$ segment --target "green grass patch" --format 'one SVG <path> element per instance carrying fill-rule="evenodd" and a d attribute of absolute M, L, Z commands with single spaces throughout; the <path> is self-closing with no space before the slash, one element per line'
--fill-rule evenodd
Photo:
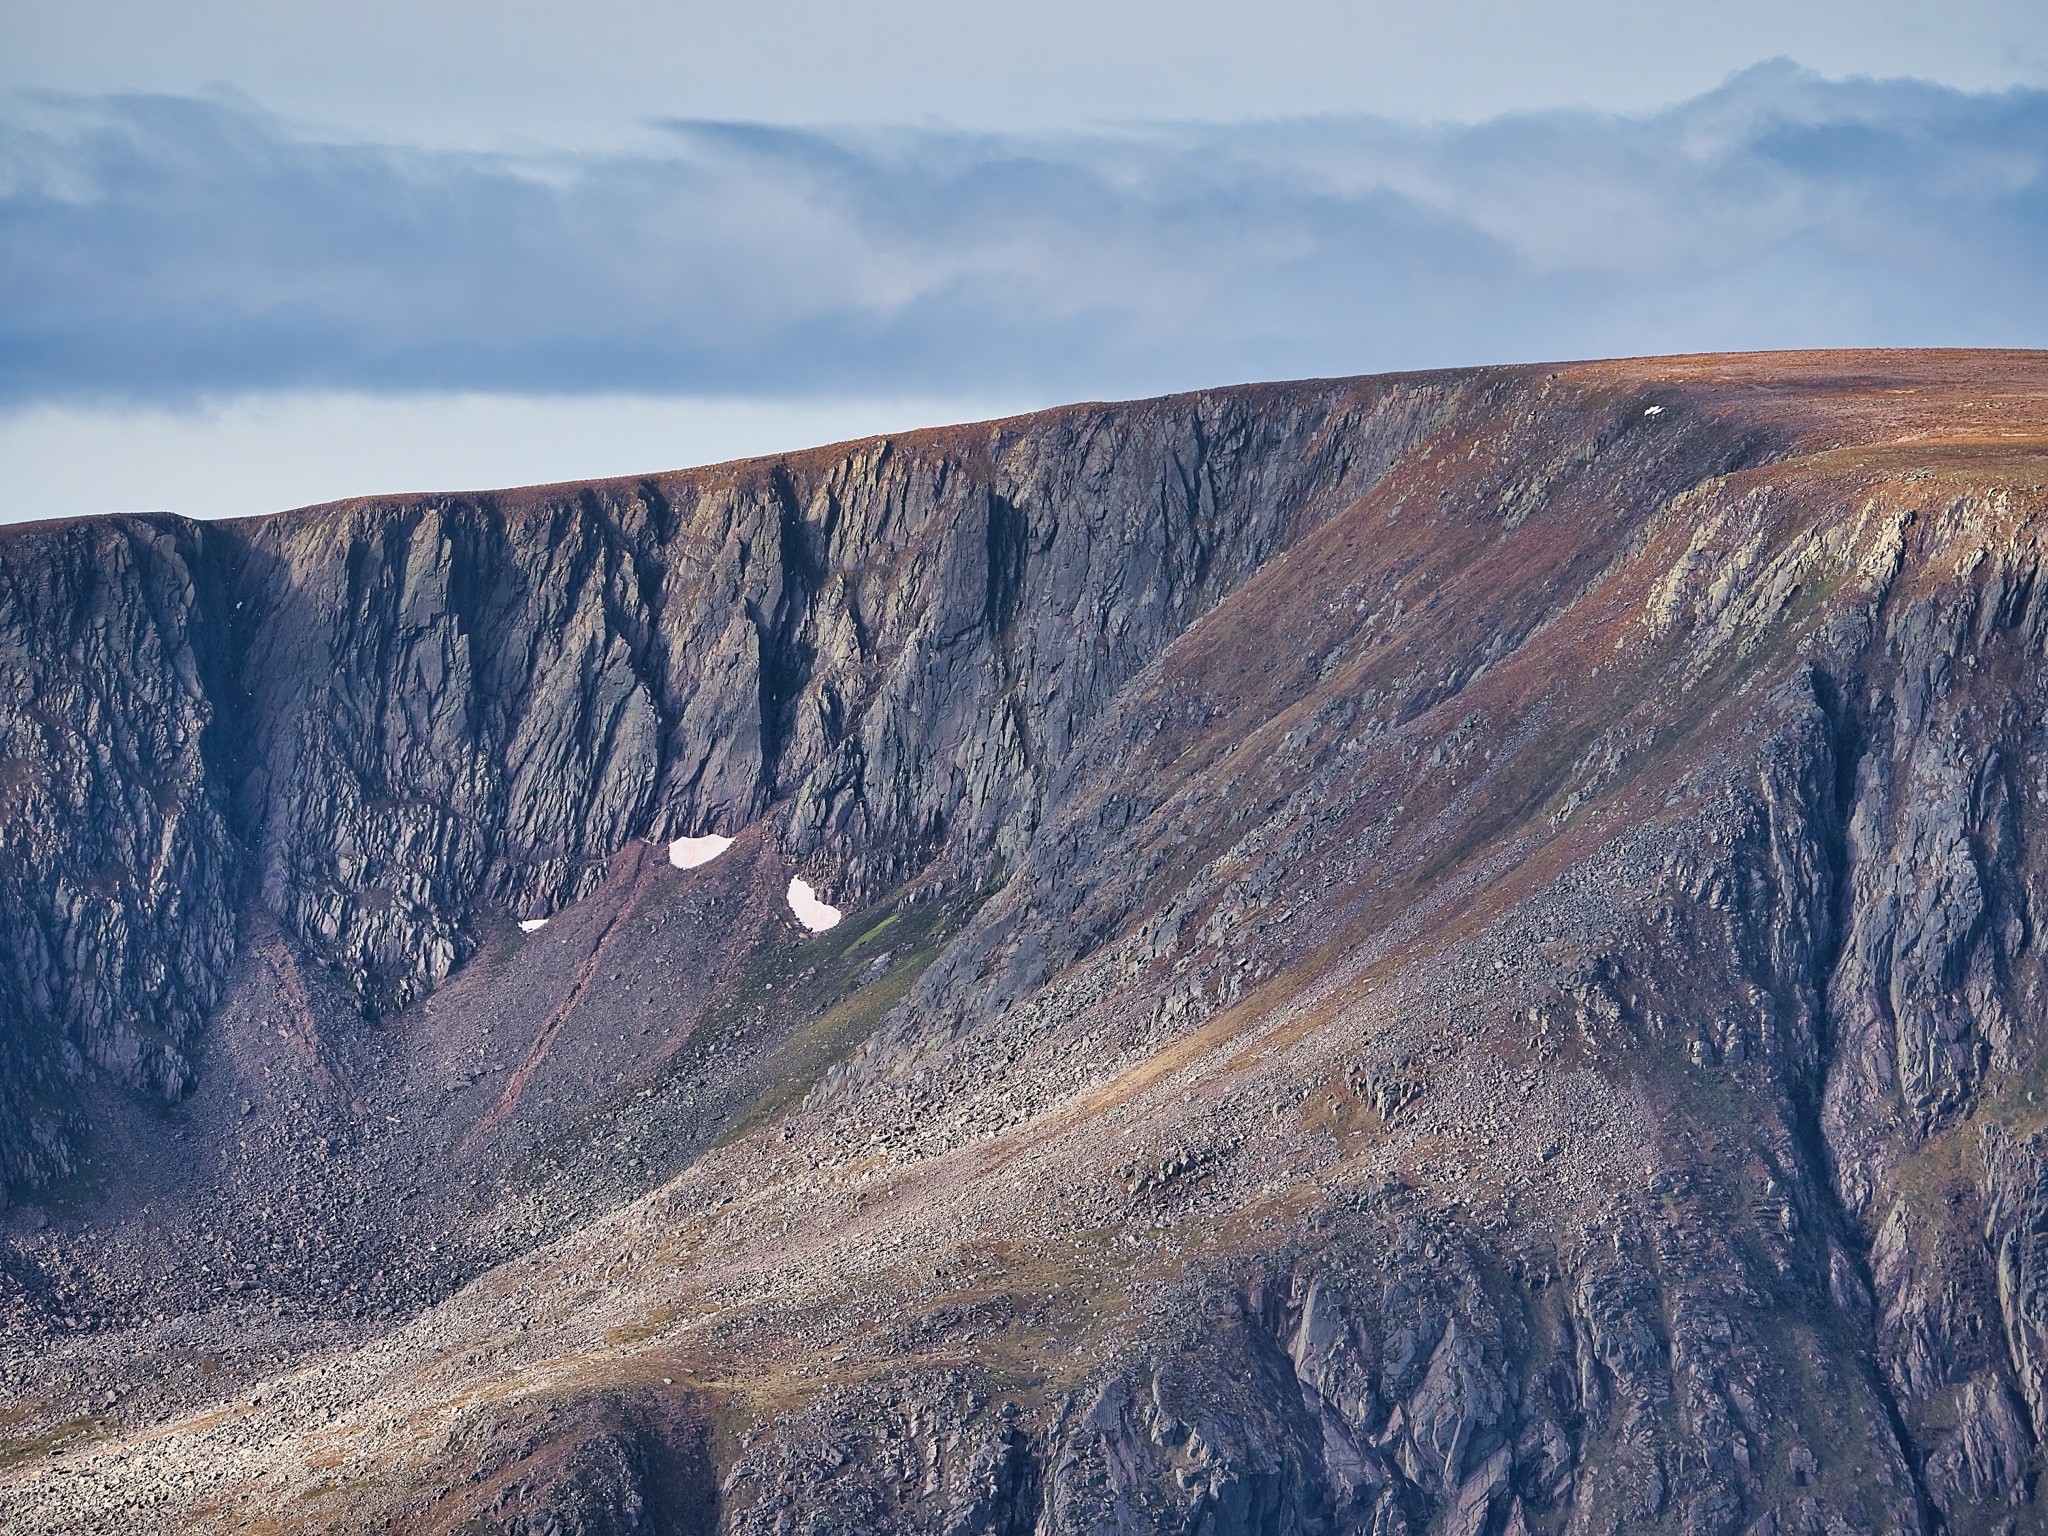
<path fill-rule="evenodd" d="M 766 1057 L 767 1086 L 722 1128 L 715 1143 L 724 1146 L 783 1116 L 800 1103 L 823 1074 L 871 1035 L 883 1016 L 900 1001 L 943 948 L 978 898 L 878 909 L 867 923 L 848 924 L 795 943 L 770 936 L 749 960 L 747 977 L 714 1021 L 710 1039 L 729 1028 L 771 985 L 806 1018 Z M 874 957 L 857 953 L 887 931 L 894 940 L 885 972 L 845 996 L 840 996 Z"/>
<path fill-rule="evenodd" d="M 0 1471 L 59 1451 L 68 1444 L 95 1438 L 111 1427 L 109 1421 L 88 1417 L 80 1417 L 56 1425 L 39 1435 L 22 1439 L 0 1442 Z"/>
<path fill-rule="evenodd" d="M 869 928 L 844 949 L 843 954 L 850 955 L 894 928 L 900 919 L 901 911 L 890 911 L 882 921 Z"/>

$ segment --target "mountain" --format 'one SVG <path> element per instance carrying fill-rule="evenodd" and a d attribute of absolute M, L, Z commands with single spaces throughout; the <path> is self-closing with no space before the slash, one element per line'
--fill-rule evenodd
<path fill-rule="evenodd" d="M 1653 359 L 1262 386 L 1044 414 L 623 482 L 345 503 L 237 523 L 122 517 L 0 528 L 0 1316 L 0 1523 L 16 1531 L 1243 1533 L 1772 1536 L 2039 1531 L 2048 1409 L 2048 1040 L 2037 917 L 2048 894 L 2047 354 L 1895 351 Z M 789 903 L 798 878 L 844 916 L 814 933 Z"/>

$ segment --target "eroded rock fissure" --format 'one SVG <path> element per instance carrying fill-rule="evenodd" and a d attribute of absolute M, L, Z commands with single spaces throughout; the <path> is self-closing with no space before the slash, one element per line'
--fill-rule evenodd
<path fill-rule="evenodd" d="M 1844 699 L 1840 682 L 1816 667 L 1810 674 L 1814 697 L 1827 724 L 1824 781 L 1830 789 L 1815 827 L 1828 880 L 1820 908 L 1827 925 L 1815 948 L 1814 990 L 1822 1005 L 1815 1015 L 1817 1074 L 1792 1085 L 1795 1142 L 1804 1155 L 1806 1179 L 1821 1200 L 1829 1302 L 1855 1338 L 1867 1386 L 1878 1401 L 1912 1475 L 1912 1488 L 1922 1525 L 1932 1532 L 1947 1526 L 1928 1489 L 1922 1468 L 1925 1459 L 1878 1359 L 1874 1286 L 1870 1260 L 1871 1238 L 1844 1206 L 1836 1173 L 1840 1152 L 1830 1144 L 1821 1124 L 1821 1105 L 1827 1079 L 1836 1066 L 1836 1035 L 1826 1006 L 1851 925 L 1854 882 L 1849 831 L 1866 741 L 1865 727 Z"/>

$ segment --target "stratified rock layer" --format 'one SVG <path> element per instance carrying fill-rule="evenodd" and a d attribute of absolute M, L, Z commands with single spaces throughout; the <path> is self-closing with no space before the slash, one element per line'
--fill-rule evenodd
<path fill-rule="evenodd" d="M 0 1144 L 15 1193 L 5 1268 L 16 1454 L 0 1465 L 0 1515 L 33 1528 L 238 1528 L 446 1531 L 1358 1532 L 1497 1536 L 2034 1530 L 2048 1416 L 2048 1072 L 2037 916 L 2048 888 L 2048 605 L 2048 359 L 2017 354 L 1855 354 L 1578 365 L 1265 388 L 1058 413 L 627 483 L 347 505 L 232 525 L 127 518 L 0 533 L 0 793 L 8 797 Z M 782 897 L 798 873 L 847 917 L 812 936 Z M 713 831 L 735 839 L 715 861 L 677 871 L 657 844 Z"/>

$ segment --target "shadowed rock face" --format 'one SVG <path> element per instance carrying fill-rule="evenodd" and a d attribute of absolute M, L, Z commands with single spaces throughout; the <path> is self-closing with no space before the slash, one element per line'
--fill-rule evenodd
<path fill-rule="evenodd" d="M 63 1113 L 62 1083 L 93 1070 L 175 1101 L 191 1083 L 194 1036 L 221 990 L 232 955 L 239 855 L 206 750 L 218 709 L 206 679 L 198 530 L 180 524 L 109 520 L 24 530 L 9 539 L 0 569 L 0 849 L 0 901 L 7 915 L 0 947 L 0 1166 L 9 1184 L 42 1185 L 73 1170 L 74 1146 Z"/>
<path fill-rule="evenodd" d="M 627 483 L 344 505 L 232 525 L 134 517 L 0 532 L 1 1152 L 8 1178 L 0 1517 L 26 1527 L 433 1531 L 1446 1532 L 1455 1536 L 2036 1530 L 2048 1399 L 2048 1076 L 2037 924 L 2048 799 L 2048 612 L 2036 590 L 2048 501 L 2048 363 L 2037 355 L 1911 353 L 1683 359 L 1280 386 L 1058 413 Z M 825 935 L 798 928 L 782 895 L 799 873 L 848 916 Z M 711 831 L 736 839 L 715 862 L 677 871 L 657 844 Z"/>

